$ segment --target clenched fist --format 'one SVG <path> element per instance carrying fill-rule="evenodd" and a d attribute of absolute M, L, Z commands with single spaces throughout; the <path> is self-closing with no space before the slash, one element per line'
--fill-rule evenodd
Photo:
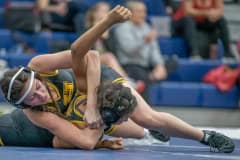
<path fill-rule="evenodd" d="M 108 14 L 107 16 L 107 20 L 109 20 L 112 24 L 119 23 L 129 20 L 132 15 L 131 11 L 125 7 L 118 5 L 112 9 Z"/>

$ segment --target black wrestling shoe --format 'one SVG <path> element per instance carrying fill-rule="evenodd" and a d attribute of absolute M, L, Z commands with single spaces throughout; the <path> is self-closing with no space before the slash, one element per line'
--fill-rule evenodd
<path fill-rule="evenodd" d="M 210 151 L 212 152 L 216 152 L 231 153 L 233 152 L 235 148 L 235 144 L 233 143 L 232 139 L 222 134 L 218 133 L 214 131 L 203 130 L 204 134 L 203 140 L 200 142 L 202 143 L 210 146 Z"/>
<path fill-rule="evenodd" d="M 153 130 L 149 130 L 149 131 L 152 136 L 153 137 L 158 140 L 162 141 L 163 142 L 168 142 L 170 139 L 170 137 L 165 135 L 158 131 Z"/>

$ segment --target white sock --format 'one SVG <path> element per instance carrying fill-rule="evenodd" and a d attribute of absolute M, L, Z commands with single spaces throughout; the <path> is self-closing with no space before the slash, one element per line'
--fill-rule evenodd
<path fill-rule="evenodd" d="M 149 130 L 145 128 L 144 129 L 144 137 L 145 137 L 149 134 Z"/>

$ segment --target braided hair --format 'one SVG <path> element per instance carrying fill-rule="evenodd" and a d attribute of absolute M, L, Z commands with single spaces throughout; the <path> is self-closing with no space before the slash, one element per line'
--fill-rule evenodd
<path fill-rule="evenodd" d="M 136 97 L 132 95 L 131 90 L 127 87 L 126 87 L 119 83 L 113 83 L 110 81 L 106 81 L 99 86 L 98 91 L 97 103 L 103 120 L 106 125 L 110 125 L 114 123 L 115 123 L 124 116 L 129 114 L 133 112 L 137 104 Z"/>

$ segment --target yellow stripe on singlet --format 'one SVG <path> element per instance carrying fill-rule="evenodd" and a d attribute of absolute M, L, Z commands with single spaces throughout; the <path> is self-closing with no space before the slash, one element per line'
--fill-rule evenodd
<path fill-rule="evenodd" d="M 85 125 L 87 123 L 84 121 L 72 120 L 70 121 L 74 124 L 81 125 Z"/>
<path fill-rule="evenodd" d="M 83 114 L 79 112 L 81 111 L 78 110 L 78 104 L 79 102 L 87 97 L 86 95 L 79 95 L 74 101 L 72 105 L 71 103 L 69 107 L 68 108 L 68 109 L 65 114 L 67 117 L 71 115 L 72 111 L 73 112 L 78 116 L 82 118 L 83 118 Z M 77 96 L 76 94 L 75 96 Z"/>
<path fill-rule="evenodd" d="M 79 92 L 75 93 L 79 95 L 78 96 L 72 105 L 70 105 L 66 113 L 66 116 L 71 116 L 69 115 L 73 112 L 78 116 L 82 118 L 83 118 L 84 115 L 78 110 L 78 107 L 76 107 L 80 101 L 87 98 L 87 95 L 83 93 L 78 91 Z M 116 125 L 112 125 L 111 127 L 106 129 L 105 131 L 104 129 L 104 134 L 110 134 L 114 133 L 118 126 Z M 73 124 L 78 125 L 82 125 L 86 124 L 86 122 L 82 120 L 70 120 Z M 125 81 L 126 80 L 121 77 L 120 78 L 116 78 L 116 79 L 111 82 L 113 83 L 124 83 Z M 78 95 L 74 95 L 76 96 Z"/>
<path fill-rule="evenodd" d="M 60 95 L 58 87 L 54 84 L 49 82 L 47 82 L 47 84 L 49 88 L 54 90 L 56 94 L 56 98 L 53 99 L 56 101 L 57 101 L 61 99 L 61 95 Z"/>
<path fill-rule="evenodd" d="M 84 115 L 77 109 L 79 108 L 74 106 L 77 106 L 79 102 L 87 97 L 87 95 L 80 95 L 76 100 L 74 103 L 73 108 L 73 112 L 80 117 L 83 118 Z"/>
<path fill-rule="evenodd" d="M 123 83 L 127 81 L 123 78 L 121 77 L 117 78 L 116 79 L 111 82 L 113 83 Z"/>
<path fill-rule="evenodd" d="M 57 75 L 59 72 L 59 70 L 54 70 L 56 71 L 45 73 L 40 73 L 40 76 L 46 77 L 53 76 Z"/>
<path fill-rule="evenodd" d="M 112 125 L 109 129 L 105 130 L 104 129 L 104 134 L 108 135 L 114 133 L 118 126 L 116 125 Z"/>
<path fill-rule="evenodd" d="M 4 144 L 0 136 L 0 146 L 4 146 Z"/>

